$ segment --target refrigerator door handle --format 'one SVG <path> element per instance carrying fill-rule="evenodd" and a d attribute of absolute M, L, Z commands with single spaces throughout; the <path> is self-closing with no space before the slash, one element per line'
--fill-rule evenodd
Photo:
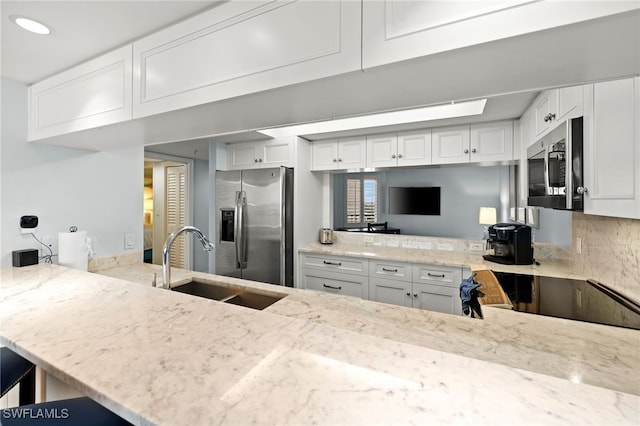
<path fill-rule="evenodd" d="M 236 194 L 235 219 L 235 245 L 236 261 L 238 268 L 242 269 L 246 268 L 245 238 L 244 215 L 244 208 L 246 201 L 246 196 L 244 191 L 237 191 Z"/>

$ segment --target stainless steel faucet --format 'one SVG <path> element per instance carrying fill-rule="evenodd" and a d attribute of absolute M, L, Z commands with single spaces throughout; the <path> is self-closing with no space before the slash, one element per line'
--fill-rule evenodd
<path fill-rule="evenodd" d="M 163 288 L 170 289 L 171 287 L 170 283 L 171 279 L 170 262 L 169 260 L 170 256 L 170 250 L 174 240 L 183 232 L 189 232 L 194 233 L 203 246 L 204 250 L 208 252 L 214 250 L 215 245 L 209 241 L 199 229 L 193 226 L 186 225 L 182 227 L 170 234 L 165 242 L 163 249 L 162 263 L 163 271 Z"/>

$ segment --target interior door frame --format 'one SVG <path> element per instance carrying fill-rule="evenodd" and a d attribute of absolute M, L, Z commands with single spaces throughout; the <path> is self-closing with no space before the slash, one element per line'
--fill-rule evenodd
<path fill-rule="evenodd" d="M 164 230 L 165 216 L 165 204 L 164 199 L 166 170 L 164 169 L 172 164 L 185 165 L 185 216 L 187 224 L 189 225 L 194 223 L 193 189 L 195 163 L 193 159 L 145 151 L 144 156 L 145 159 L 159 160 L 153 167 L 153 192 L 154 200 L 153 221 L 154 225 L 153 252 L 153 263 L 162 265 L 162 251 L 165 239 L 164 233 L 159 230 L 158 225 Z M 187 270 L 193 270 L 193 240 L 191 234 L 186 235 L 187 240 L 185 246 L 185 258 Z M 158 239 L 158 234 L 163 235 Z"/>

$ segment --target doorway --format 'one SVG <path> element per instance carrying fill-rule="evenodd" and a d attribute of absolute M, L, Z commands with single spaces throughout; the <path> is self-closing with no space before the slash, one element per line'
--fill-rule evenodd
<path fill-rule="evenodd" d="M 193 214 L 191 206 L 193 173 L 193 160 L 156 154 L 146 153 L 144 163 L 144 262 L 162 265 L 162 254 L 164 243 L 168 235 L 182 226 L 193 223 Z M 192 246 L 188 235 L 183 234 L 173 242 L 170 259 L 170 265 L 177 268 L 192 269 Z"/>

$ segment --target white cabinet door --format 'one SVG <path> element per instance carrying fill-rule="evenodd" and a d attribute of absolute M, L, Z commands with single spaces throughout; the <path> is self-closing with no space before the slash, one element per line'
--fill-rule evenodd
<path fill-rule="evenodd" d="M 132 46 L 128 45 L 30 86 L 28 90 L 29 108 L 28 140 L 32 141 L 120 122 L 131 120 L 132 114 L 131 84 L 132 80 Z"/>
<path fill-rule="evenodd" d="M 589 94 L 585 100 L 584 174 L 587 191 L 584 201 L 584 212 L 589 214 L 640 219 L 640 78 L 635 78 L 599 83 L 589 86 Z"/>
<path fill-rule="evenodd" d="M 338 161 L 337 168 L 342 169 L 357 169 L 366 167 L 366 137 L 354 137 L 352 138 L 341 138 L 338 142 Z"/>
<path fill-rule="evenodd" d="M 337 0 L 333 1 L 243 1 L 225 2 L 203 13 L 154 33 L 134 43 L 133 59 L 136 78 L 134 82 L 134 119 L 187 107 L 336 75 L 360 69 L 361 23 L 361 11 L 360 2 Z"/>
<path fill-rule="evenodd" d="M 362 37 L 364 69 L 489 42 L 597 18 L 630 10 L 638 6 L 633 2 L 598 2 L 597 7 L 588 7 L 578 2 L 538 2 L 525 0 L 499 1 L 425 1 L 367 0 L 362 2 L 363 32 Z"/>
<path fill-rule="evenodd" d="M 513 160 L 513 122 L 508 121 L 483 124 L 472 125 L 470 129 L 470 162 L 496 161 L 508 161 Z"/>
<path fill-rule="evenodd" d="M 228 167 L 230 170 L 237 169 L 242 169 L 254 167 L 258 164 L 259 154 L 258 147 L 252 143 L 239 143 L 237 144 L 229 144 L 227 149 L 228 161 Z"/>
<path fill-rule="evenodd" d="M 293 156 L 292 151 L 293 145 L 288 138 L 278 140 L 229 144 L 227 146 L 227 165 L 229 170 L 264 168 L 283 166 L 293 166 L 292 160 Z"/>
<path fill-rule="evenodd" d="M 259 164 L 265 168 L 283 166 L 294 166 L 293 161 L 293 152 L 294 142 L 289 138 L 264 142 L 259 145 Z"/>
<path fill-rule="evenodd" d="M 413 283 L 413 306 L 417 308 L 444 313 L 462 315 L 462 308 L 459 293 L 459 289 L 452 287 L 429 284 L 417 283 Z"/>
<path fill-rule="evenodd" d="M 366 139 L 367 149 L 366 160 L 367 167 L 382 167 L 397 166 L 397 154 L 398 142 L 396 134 L 387 134 L 385 135 L 380 135 L 368 136 Z"/>
<path fill-rule="evenodd" d="M 535 134 L 538 139 L 553 129 L 557 118 L 557 97 L 558 93 L 557 89 L 546 91 L 539 95 L 534 104 Z"/>
<path fill-rule="evenodd" d="M 415 131 L 399 133 L 397 137 L 397 166 L 404 166 L 429 165 L 432 161 L 432 147 L 431 130 L 422 130 L 417 132 Z"/>
<path fill-rule="evenodd" d="M 439 129 L 432 130 L 432 164 L 444 164 L 465 163 L 469 162 L 469 156 L 470 134 L 469 126 L 456 127 Z"/>
<path fill-rule="evenodd" d="M 311 170 L 315 171 L 330 170 L 334 170 L 338 168 L 337 160 L 338 158 L 338 140 L 326 140 L 328 141 L 314 142 L 311 145 L 312 165 Z"/>
<path fill-rule="evenodd" d="M 370 300 L 401 306 L 412 307 L 412 298 L 411 294 L 412 286 L 411 282 L 391 280 L 392 279 L 370 278 L 369 289 Z"/>
<path fill-rule="evenodd" d="M 570 118 L 575 118 L 583 115 L 583 86 L 572 86 L 558 89 L 557 100 L 557 122 L 560 123 Z"/>

